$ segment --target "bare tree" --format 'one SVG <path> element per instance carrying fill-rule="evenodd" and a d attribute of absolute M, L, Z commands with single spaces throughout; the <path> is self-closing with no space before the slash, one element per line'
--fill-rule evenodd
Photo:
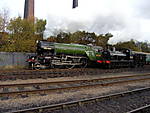
<path fill-rule="evenodd" d="M 10 20 L 9 15 L 9 11 L 7 9 L 4 9 L 0 10 L 0 31 L 2 32 L 6 32 L 8 23 L 9 23 L 9 18 Z"/>

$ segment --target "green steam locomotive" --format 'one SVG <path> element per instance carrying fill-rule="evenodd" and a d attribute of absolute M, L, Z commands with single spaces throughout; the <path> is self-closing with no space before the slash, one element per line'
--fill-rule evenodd
<path fill-rule="evenodd" d="M 101 57 L 102 59 L 101 55 L 102 47 L 96 46 L 87 45 L 75 44 L 56 43 L 52 42 L 43 41 L 39 41 L 37 44 L 37 52 L 36 56 L 32 56 L 28 59 L 29 65 L 30 67 L 34 69 L 38 69 L 47 67 L 52 68 L 72 68 L 76 66 L 78 67 L 82 67 L 82 68 L 87 66 L 89 62 L 95 62 L 98 60 L 102 60 Z"/>

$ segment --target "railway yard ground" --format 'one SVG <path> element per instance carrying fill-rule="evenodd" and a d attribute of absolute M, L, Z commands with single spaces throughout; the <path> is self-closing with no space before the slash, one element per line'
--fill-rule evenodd
<path fill-rule="evenodd" d="M 44 70 L 0 70 L 0 113 L 8 113 L 6 112 L 15 113 L 38 113 L 36 112 L 43 113 L 142 113 L 140 112 L 146 113 L 150 113 L 150 66 L 146 66 L 145 68 L 140 68 L 130 69 L 126 68 L 120 69 L 96 69 L 98 68 L 93 69 L 89 68 L 81 69 L 72 69 L 68 70 L 66 69 Z"/>

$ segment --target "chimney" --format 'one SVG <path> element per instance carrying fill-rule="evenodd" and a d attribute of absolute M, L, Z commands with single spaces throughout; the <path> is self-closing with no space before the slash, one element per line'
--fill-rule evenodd
<path fill-rule="evenodd" d="M 25 0 L 24 14 L 24 19 L 32 20 L 33 19 L 34 21 L 34 0 Z"/>

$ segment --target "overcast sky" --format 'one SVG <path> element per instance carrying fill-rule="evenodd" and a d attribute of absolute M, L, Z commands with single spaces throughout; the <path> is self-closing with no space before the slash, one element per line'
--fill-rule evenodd
<path fill-rule="evenodd" d="M 76 9 L 72 9 L 72 0 L 35 0 L 35 16 L 38 18 L 47 20 L 47 28 L 46 33 L 48 34 L 52 34 L 57 32 L 58 31 L 74 32 L 78 30 L 84 30 L 90 32 L 94 32 L 98 34 L 106 33 L 111 32 L 114 36 L 110 41 L 110 43 L 114 43 L 120 41 L 126 41 L 132 39 L 130 38 L 135 39 L 141 41 L 149 41 L 150 43 L 150 0 L 77 0 L 79 1 L 79 5 Z M 11 17 L 23 16 L 24 6 L 24 1 L 26 0 L 0 0 L 0 9 L 4 8 L 9 10 L 10 16 Z"/>

